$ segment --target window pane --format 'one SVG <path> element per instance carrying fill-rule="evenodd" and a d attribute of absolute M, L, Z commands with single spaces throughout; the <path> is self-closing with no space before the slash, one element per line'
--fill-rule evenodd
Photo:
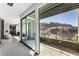
<path fill-rule="evenodd" d="M 42 37 L 54 39 L 59 40 L 61 40 L 73 42 L 77 42 L 78 36 L 78 27 L 77 18 L 77 14 L 76 10 L 77 9 L 66 12 L 53 16 L 48 17 L 46 18 L 40 19 L 40 36 Z"/>

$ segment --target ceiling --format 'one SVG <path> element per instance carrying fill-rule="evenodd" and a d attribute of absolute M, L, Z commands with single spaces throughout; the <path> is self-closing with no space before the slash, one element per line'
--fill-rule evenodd
<path fill-rule="evenodd" d="M 79 4 L 77 3 L 48 3 L 44 5 L 39 9 L 39 15 L 40 13 L 39 18 L 41 19 L 45 18 L 56 15 L 62 13 L 75 9 L 79 8 Z"/>
<path fill-rule="evenodd" d="M 0 18 L 5 20 L 7 22 L 11 24 L 16 24 L 20 22 L 19 19 L 20 21 L 20 16 L 25 10 L 29 10 L 27 9 L 32 6 L 34 3 L 14 3 L 13 7 L 9 6 L 5 3 L 0 3 Z"/>

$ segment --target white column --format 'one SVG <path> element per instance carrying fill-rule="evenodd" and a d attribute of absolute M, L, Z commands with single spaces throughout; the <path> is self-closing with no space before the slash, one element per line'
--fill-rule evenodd
<path fill-rule="evenodd" d="M 35 45 L 36 47 L 36 52 L 39 53 L 40 53 L 40 46 L 39 33 L 39 20 L 38 9 L 36 9 L 35 12 L 35 25 L 36 33 L 35 31 L 36 41 L 35 39 L 36 43 Z"/>

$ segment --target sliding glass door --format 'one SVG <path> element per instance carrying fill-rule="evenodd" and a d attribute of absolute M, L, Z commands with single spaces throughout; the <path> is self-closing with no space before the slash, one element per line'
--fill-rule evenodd
<path fill-rule="evenodd" d="M 33 49 L 35 50 L 35 12 L 33 12 L 26 17 L 27 30 L 27 37 L 28 35 L 27 40 L 27 45 Z"/>
<path fill-rule="evenodd" d="M 22 40 L 25 44 L 27 41 L 27 27 L 26 20 L 25 17 L 22 21 Z"/>
<path fill-rule="evenodd" d="M 36 35 L 35 37 L 36 33 L 35 35 L 36 28 L 35 25 L 36 27 L 35 23 L 36 25 L 35 15 L 35 11 L 34 11 L 28 15 L 23 19 L 22 20 L 22 39 L 23 43 L 24 43 L 34 50 L 36 50 L 36 45 L 37 47 L 36 42 Z"/>

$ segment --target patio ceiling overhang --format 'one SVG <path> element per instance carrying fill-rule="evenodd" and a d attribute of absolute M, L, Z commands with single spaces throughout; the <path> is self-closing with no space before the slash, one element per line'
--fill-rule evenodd
<path fill-rule="evenodd" d="M 42 19 L 47 17 L 52 16 L 65 12 L 78 8 L 79 8 L 79 3 L 48 3 L 46 4 L 41 7 L 40 6 L 39 13 L 39 18 Z"/>

